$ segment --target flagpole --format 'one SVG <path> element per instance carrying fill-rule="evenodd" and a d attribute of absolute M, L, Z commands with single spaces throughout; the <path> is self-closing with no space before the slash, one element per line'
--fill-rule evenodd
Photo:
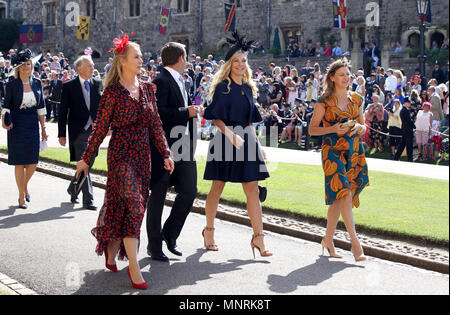
<path fill-rule="evenodd" d="M 117 34 L 117 12 L 118 4 L 118 0 L 114 0 L 114 10 L 113 15 L 114 13 L 113 20 L 113 36 L 116 36 Z"/>
<path fill-rule="evenodd" d="M 201 0 L 199 2 L 200 9 L 199 28 L 199 52 L 202 52 L 203 48 L 203 1 Z"/>
<path fill-rule="evenodd" d="M 65 0 L 60 0 L 60 16 L 61 22 L 60 22 L 62 27 L 61 36 L 60 51 L 63 52 L 64 52 L 65 46 L 65 8 Z"/>

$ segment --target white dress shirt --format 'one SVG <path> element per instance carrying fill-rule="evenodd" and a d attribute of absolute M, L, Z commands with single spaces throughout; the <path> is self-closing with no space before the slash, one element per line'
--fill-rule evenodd
<path fill-rule="evenodd" d="M 397 85 L 397 78 L 393 75 L 392 75 L 388 77 L 385 82 L 385 91 L 389 91 L 393 93 L 394 95 Z"/>

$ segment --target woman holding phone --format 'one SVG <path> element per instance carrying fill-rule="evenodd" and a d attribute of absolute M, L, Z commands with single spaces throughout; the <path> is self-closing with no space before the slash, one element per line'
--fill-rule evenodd
<path fill-rule="evenodd" d="M 310 134 L 314 136 L 323 136 L 322 159 L 325 176 L 325 201 L 329 207 L 326 234 L 322 241 L 322 250 L 327 249 L 331 257 L 343 258 L 335 252 L 333 239 L 339 218 L 342 215 L 347 230 L 350 236 L 352 245 L 351 251 L 356 261 L 366 260 L 362 247 L 357 236 L 353 216 L 353 207 L 360 207 L 359 195 L 363 189 L 369 185 L 368 170 L 361 138 L 366 131 L 363 112 L 363 98 L 357 93 L 349 92 L 350 70 L 346 59 L 335 61 L 329 68 L 325 78 L 324 92 L 317 102 L 309 130 Z M 323 121 L 323 127 L 319 126 Z"/>

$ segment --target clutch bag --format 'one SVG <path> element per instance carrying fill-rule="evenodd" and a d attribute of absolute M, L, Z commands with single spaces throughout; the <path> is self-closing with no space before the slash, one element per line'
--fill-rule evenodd
<path fill-rule="evenodd" d="M 12 121 L 10 113 L 6 112 L 4 115 L 4 121 L 6 126 L 7 126 L 11 125 Z"/>
<path fill-rule="evenodd" d="M 79 194 L 86 179 L 87 178 L 83 175 L 85 174 L 83 173 L 79 175 L 79 177 L 74 180 L 70 186 L 71 186 L 71 194 L 73 197 L 77 197 Z"/>

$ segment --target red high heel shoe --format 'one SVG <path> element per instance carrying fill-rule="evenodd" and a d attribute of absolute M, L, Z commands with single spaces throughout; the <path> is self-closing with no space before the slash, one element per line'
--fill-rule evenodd
<path fill-rule="evenodd" d="M 140 284 L 135 284 L 132 279 L 130 273 L 129 268 L 127 268 L 127 272 L 128 276 L 129 277 L 132 284 L 133 288 L 137 289 L 144 290 L 148 289 L 148 286 L 146 282 L 144 282 Z"/>
<path fill-rule="evenodd" d="M 118 272 L 117 266 L 116 264 L 112 265 L 109 265 L 108 262 L 108 251 L 107 247 L 104 251 L 105 255 L 105 260 L 106 260 L 105 264 L 106 268 L 112 271 L 113 272 Z"/>

